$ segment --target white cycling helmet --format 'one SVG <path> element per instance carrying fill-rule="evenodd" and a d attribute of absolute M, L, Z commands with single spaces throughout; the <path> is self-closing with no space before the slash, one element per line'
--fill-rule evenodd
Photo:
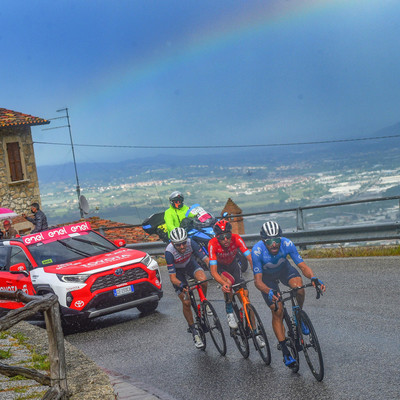
<path fill-rule="evenodd" d="M 187 239 L 187 233 L 185 229 L 178 227 L 179 228 L 174 228 L 170 233 L 170 239 L 173 244 L 179 244 L 185 242 Z"/>
<path fill-rule="evenodd" d="M 260 233 L 261 238 L 263 239 L 267 239 L 273 237 L 277 237 L 282 236 L 282 231 L 278 223 L 274 221 L 266 221 L 262 226 Z"/>

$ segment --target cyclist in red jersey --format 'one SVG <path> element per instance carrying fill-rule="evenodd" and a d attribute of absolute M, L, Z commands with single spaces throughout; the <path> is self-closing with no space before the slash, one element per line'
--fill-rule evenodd
<path fill-rule="evenodd" d="M 216 236 L 210 240 L 208 245 L 210 272 L 214 279 L 221 284 L 222 290 L 224 294 L 226 305 L 226 309 L 229 327 L 233 329 L 237 329 L 237 324 L 233 314 L 232 301 L 232 285 L 243 281 L 242 271 L 238 263 L 237 256 L 238 251 L 241 251 L 248 261 L 252 268 L 252 263 L 251 254 L 241 237 L 237 234 L 232 234 L 232 227 L 230 223 L 224 220 L 220 220 L 214 225 L 213 229 Z"/>

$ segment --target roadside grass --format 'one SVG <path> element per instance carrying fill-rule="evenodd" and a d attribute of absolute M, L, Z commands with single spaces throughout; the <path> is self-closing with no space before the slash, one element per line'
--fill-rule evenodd
<path fill-rule="evenodd" d="M 359 257 L 370 257 L 393 256 L 400 256 L 400 245 L 394 246 L 382 245 L 380 246 L 360 246 L 344 247 L 340 246 L 333 248 L 315 248 L 304 250 L 299 250 L 299 252 L 303 258 L 336 258 Z M 157 256 L 156 260 L 160 266 L 165 266 L 166 264 L 164 256 Z"/>
<path fill-rule="evenodd" d="M 7 359 L 11 358 L 12 354 L 11 351 L 11 346 L 8 350 L 4 350 L 0 349 L 0 359 Z"/>
<path fill-rule="evenodd" d="M 300 252 L 303 258 L 334 258 L 357 257 L 370 257 L 393 256 L 400 256 L 400 246 L 385 246 L 365 246 L 343 247 L 341 246 L 333 248 L 315 248 L 307 250 L 301 250 Z"/>

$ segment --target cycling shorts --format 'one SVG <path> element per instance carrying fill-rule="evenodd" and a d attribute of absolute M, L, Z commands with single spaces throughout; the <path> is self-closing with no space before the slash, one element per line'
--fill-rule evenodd
<path fill-rule="evenodd" d="M 301 277 L 301 276 L 297 269 L 291 265 L 287 259 L 286 261 L 278 272 L 271 274 L 263 273 L 262 279 L 263 283 L 267 285 L 270 288 L 275 291 L 279 291 L 279 283 L 281 283 L 289 288 L 289 280 L 296 277 Z M 269 300 L 268 295 L 262 292 L 263 297 L 268 306 L 270 306 L 274 303 Z"/>
<path fill-rule="evenodd" d="M 237 257 L 236 256 L 232 263 L 228 265 L 217 264 L 217 272 L 220 274 L 225 271 L 232 275 L 235 281 L 235 283 L 239 283 L 244 281 L 244 279 L 242 275 L 242 271 L 240 266 L 238 263 Z"/>
<path fill-rule="evenodd" d="M 195 273 L 198 271 L 204 271 L 196 261 L 192 258 L 192 259 L 184 268 L 180 268 L 176 269 L 176 276 L 184 285 L 188 285 L 187 279 L 187 275 L 188 276 L 193 279 L 195 279 Z M 180 286 L 174 285 L 173 286 L 177 295 L 179 295 L 182 293 L 182 289 Z"/>

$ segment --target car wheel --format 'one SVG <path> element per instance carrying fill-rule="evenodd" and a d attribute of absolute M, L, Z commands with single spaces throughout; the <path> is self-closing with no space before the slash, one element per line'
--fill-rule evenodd
<path fill-rule="evenodd" d="M 141 304 L 137 306 L 137 308 L 141 313 L 145 314 L 149 314 L 155 311 L 158 305 L 158 301 L 154 301 L 156 302 L 150 302 Z"/>

